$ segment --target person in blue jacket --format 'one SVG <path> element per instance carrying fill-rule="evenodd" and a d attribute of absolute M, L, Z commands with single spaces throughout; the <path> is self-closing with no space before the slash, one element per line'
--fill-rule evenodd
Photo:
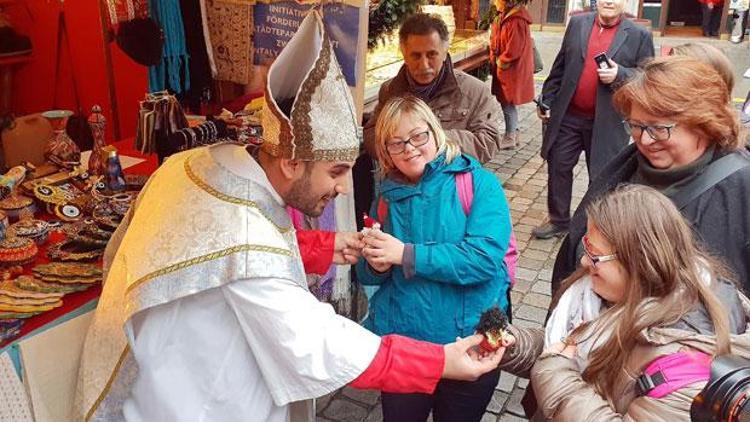
<path fill-rule="evenodd" d="M 507 200 L 498 179 L 482 167 L 475 158 L 461 153 L 456 144 L 447 140 L 439 122 L 428 106 L 415 96 L 394 97 L 385 104 L 376 124 L 376 145 L 382 180 L 379 196 L 375 199 L 370 216 L 382 223 L 382 230 L 372 230 L 365 237 L 364 258 L 356 266 L 358 279 L 364 284 L 379 286 L 370 303 L 369 315 L 363 325 L 378 334 L 399 334 L 442 344 L 472 334 L 482 312 L 494 306 L 507 311 L 509 278 L 503 259 L 509 244 L 511 223 Z M 425 421 L 431 411 L 435 421 L 480 421 L 500 376 L 498 371 L 493 371 L 472 382 L 441 381 L 433 394 L 382 394 L 383 421 Z M 463 173 L 469 173 L 471 191 L 461 193 L 457 183 Z"/>

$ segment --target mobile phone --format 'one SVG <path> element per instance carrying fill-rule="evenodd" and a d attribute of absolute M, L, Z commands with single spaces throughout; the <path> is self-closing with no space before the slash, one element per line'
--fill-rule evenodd
<path fill-rule="evenodd" d="M 540 109 L 544 112 L 549 111 L 550 107 L 542 101 L 542 96 L 541 94 L 532 100 L 534 101 L 534 102 L 537 106 Z"/>
<path fill-rule="evenodd" d="M 595 56 L 594 59 L 599 69 L 609 69 L 610 67 L 606 53 L 602 52 Z"/>

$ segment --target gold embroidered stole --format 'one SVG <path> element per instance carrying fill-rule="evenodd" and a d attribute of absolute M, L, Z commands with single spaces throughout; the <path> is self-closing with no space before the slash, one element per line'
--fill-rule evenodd
<path fill-rule="evenodd" d="M 76 404 L 77 420 L 109 420 L 120 413 L 122 404 L 137 374 L 137 367 L 132 358 L 125 333 L 125 323 L 138 312 L 241 279 L 279 277 L 294 280 L 307 287 L 294 231 L 284 208 L 278 204 L 264 186 L 231 173 L 213 159 L 210 146 L 173 156 L 155 173 L 142 193 L 121 230 L 126 230 L 120 244 L 116 249 L 96 311 L 84 345 L 79 374 Z"/>

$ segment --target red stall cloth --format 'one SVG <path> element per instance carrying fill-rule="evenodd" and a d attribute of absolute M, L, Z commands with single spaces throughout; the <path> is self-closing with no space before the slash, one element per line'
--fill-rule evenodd
<path fill-rule="evenodd" d="M 40 329 L 50 328 L 63 320 L 69 314 L 98 299 L 101 293 L 102 287 L 98 284 L 85 291 L 68 294 L 64 296 L 62 306 L 27 319 L 22 326 L 19 334 L 0 343 L 0 349 Z M 158 165 L 156 155 L 146 156 L 135 151 L 133 138 L 112 144 L 118 149 L 119 155 L 143 159 L 146 160 L 124 170 L 125 174 L 149 175 L 155 171 Z M 24 266 L 24 274 L 33 275 L 31 270 L 34 266 L 49 262 L 46 253 L 47 247 L 64 239 L 64 234 L 57 232 L 51 232 L 49 239 L 45 244 L 39 247 L 39 253 L 34 263 Z M 38 218 L 45 219 L 53 218 L 48 215 L 39 215 Z M 97 264 L 102 265 L 101 260 Z"/>
<path fill-rule="evenodd" d="M 100 105 L 109 124 L 106 134 L 107 141 L 135 136 L 139 102 L 148 88 L 148 69 L 129 58 L 111 38 L 108 8 L 104 1 L 98 1 L 0 0 L 4 13 L 18 32 L 31 38 L 33 48 L 27 62 L 15 68 L 12 86 L 11 111 L 18 116 L 45 111 L 54 108 L 78 111 L 79 105 L 82 112 L 88 114 L 94 104 Z M 59 14 L 64 11 L 70 50 L 63 48 L 58 58 L 57 50 Z M 59 61 L 60 73 L 56 82 L 54 76 Z M 74 92 L 73 77 L 75 77 L 77 92 Z"/>

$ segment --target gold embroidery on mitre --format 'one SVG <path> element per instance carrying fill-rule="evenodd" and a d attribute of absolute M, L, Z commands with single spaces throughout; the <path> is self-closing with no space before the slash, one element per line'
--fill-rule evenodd
<path fill-rule="evenodd" d="M 305 161 L 355 161 L 358 155 L 362 136 L 350 90 L 342 73 L 319 11 L 312 10 L 299 27 L 297 32 L 270 68 L 265 90 L 266 104 L 262 119 L 264 134 L 263 150 L 274 156 Z M 304 75 L 294 97 L 289 118 L 280 111 L 274 95 L 287 95 L 282 87 L 282 81 L 294 81 Z M 296 53 L 303 52 L 306 48 L 312 61 L 310 65 L 295 63 L 297 59 Z M 278 80 L 276 69 L 285 68 L 287 78 L 291 66 L 291 79 Z M 319 39 L 319 44 L 308 40 Z"/>
<path fill-rule="evenodd" d="M 263 141 L 261 148 L 268 153 L 276 157 L 293 159 L 294 155 L 293 150 L 294 141 L 289 120 L 279 109 L 269 89 L 268 84 L 264 88 L 265 103 L 261 113 L 261 122 L 263 129 Z"/>

